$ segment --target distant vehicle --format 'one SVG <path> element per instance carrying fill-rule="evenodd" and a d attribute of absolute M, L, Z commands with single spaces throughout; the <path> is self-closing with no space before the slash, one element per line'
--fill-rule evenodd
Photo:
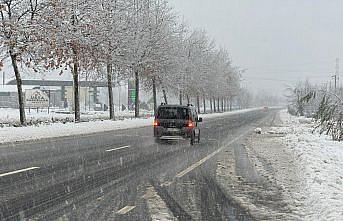
<path fill-rule="evenodd" d="M 268 111 L 269 109 L 270 108 L 266 106 L 264 107 L 263 108 L 264 111 Z"/>
<path fill-rule="evenodd" d="M 200 134 L 199 123 L 202 122 L 202 118 L 199 118 L 196 109 L 191 105 L 186 106 L 178 105 L 166 105 L 162 104 L 162 105 L 158 107 L 154 122 L 154 136 L 158 142 L 158 140 L 164 140 L 185 139 L 189 139 L 191 145 L 194 145 L 196 138 L 198 143 L 200 141 Z"/>
<path fill-rule="evenodd" d="M 100 103 L 96 103 L 94 106 L 94 111 L 102 111 L 103 109 L 102 104 Z"/>

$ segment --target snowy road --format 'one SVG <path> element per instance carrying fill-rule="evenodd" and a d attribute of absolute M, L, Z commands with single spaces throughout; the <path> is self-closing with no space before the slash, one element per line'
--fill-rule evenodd
<path fill-rule="evenodd" d="M 244 137 L 264 120 L 270 118 L 276 111 L 265 112 L 258 110 L 250 112 L 230 115 L 205 120 L 202 127 L 202 142 L 191 148 L 188 142 L 156 144 L 152 136 L 152 128 L 147 127 L 64 138 L 57 138 L 46 141 L 30 142 L 14 145 L 0 146 L 0 220 L 19 220 L 30 217 L 34 220 L 164 220 L 253 220 L 250 216 L 221 189 L 215 180 L 217 164 L 216 158 L 228 148 L 238 148 L 239 144 Z M 245 173 L 250 174 L 250 170 Z"/>

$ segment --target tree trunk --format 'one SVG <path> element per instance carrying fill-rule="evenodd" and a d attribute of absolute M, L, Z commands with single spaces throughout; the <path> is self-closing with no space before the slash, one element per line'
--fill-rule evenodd
<path fill-rule="evenodd" d="M 135 87 L 136 85 L 135 94 L 135 118 L 139 118 L 139 74 L 138 70 L 135 70 Z"/>
<path fill-rule="evenodd" d="M 223 107 L 225 113 L 226 111 L 226 99 L 224 97 L 223 102 Z"/>
<path fill-rule="evenodd" d="M 190 98 L 188 94 L 187 94 L 186 98 L 187 96 L 187 105 L 190 104 Z"/>
<path fill-rule="evenodd" d="M 153 88 L 153 99 L 154 111 L 154 115 L 158 114 L 157 113 L 157 95 L 156 84 L 156 80 L 154 76 L 152 80 Z"/>
<path fill-rule="evenodd" d="M 199 114 L 200 112 L 200 98 L 198 94 L 197 96 L 197 108 Z"/>
<path fill-rule="evenodd" d="M 216 99 L 214 97 L 213 100 L 214 113 L 216 113 Z"/>
<path fill-rule="evenodd" d="M 74 111 L 75 123 L 80 122 L 80 112 L 79 93 L 79 78 L 78 80 L 79 74 L 79 67 L 77 54 L 76 49 L 73 48 L 73 55 L 74 53 L 73 60 L 73 79 L 74 97 Z"/>
<path fill-rule="evenodd" d="M 107 66 L 107 75 L 108 91 L 109 106 L 110 118 L 111 120 L 115 120 L 114 112 L 114 108 L 113 93 L 112 75 L 112 64 L 108 63 Z"/>
<path fill-rule="evenodd" d="M 183 102 L 182 95 L 183 97 L 182 92 L 182 91 L 180 89 L 179 100 L 181 106 Z"/>
<path fill-rule="evenodd" d="M 24 96 L 22 88 L 22 81 L 21 77 L 17 63 L 17 55 L 14 55 L 12 51 L 10 51 L 11 60 L 13 68 L 15 74 L 17 87 L 18 95 L 19 110 L 20 116 L 20 123 L 22 126 L 26 125 L 25 107 L 24 100 Z"/>
<path fill-rule="evenodd" d="M 206 99 L 204 95 L 203 100 L 203 109 L 205 115 L 206 112 Z"/>
<path fill-rule="evenodd" d="M 74 95 L 74 112 L 75 122 L 80 122 L 80 112 L 79 95 L 79 81 L 78 76 L 79 78 L 78 71 L 78 63 L 74 61 L 73 73 L 73 77 Z"/>
<path fill-rule="evenodd" d="M 210 98 L 210 105 L 211 113 L 213 113 L 213 107 L 212 102 L 212 98 Z"/>
<path fill-rule="evenodd" d="M 223 111 L 223 107 L 222 100 L 220 98 L 218 101 L 220 105 L 220 109 L 222 113 Z"/>
<path fill-rule="evenodd" d="M 224 99 L 221 99 L 222 105 L 222 112 L 226 111 L 225 110 L 224 103 Z"/>
<path fill-rule="evenodd" d="M 165 104 L 168 104 L 167 95 L 165 89 L 162 90 Z"/>
<path fill-rule="evenodd" d="M 217 98 L 217 111 L 220 112 L 220 100 L 221 99 Z"/>

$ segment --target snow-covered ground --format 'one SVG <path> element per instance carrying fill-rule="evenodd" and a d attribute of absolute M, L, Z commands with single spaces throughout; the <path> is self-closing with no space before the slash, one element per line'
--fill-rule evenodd
<path fill-rule="evenodd" d="M 145 126 L 152 125 L 152 118 L 148 118 L 144 119 L 129 119 L 114 121 L 107 120 L 101 121 L 94 121 L 79 123 L 78 124 L 70 123 L 62 124 L 64 123 L 57 123 L 44 125 L 24 127 L 8 127 L 0 128 L 0 143 L 15 142 L 29 140 L 35 140 L 45 138 L 59 137 L 75 135 L 88 134 L 92 133 L 108 131 L 133 128 Z"/>
<path fill-rule="evenodd" d="M 301 195 L 302 195 L 304 216 L 305 220 L 343 220 L 343 143 L 332 141 L 330 136 L 320 135 L 317 133 L 312 133 L 313 127 L 313 123 L 307 119 L 289 115 L 286 111 L 280 111 L 280 117 L 283 122 L 282 127 L 271 128 L 278 133 L 285 133 L 284 137 L 280 138 L 283 144 L 289 148 L 294 154 L 296 162 L 302 170 L 298 171 L 303 179 Z"/>
<path fill-rule="evenodd" d="M 174 217 L 172 213 L 166 204 L 163 200 L 158 194 L 154 187 L 150 186 L 152 187 L 148 187 L 146 192 L 143 198 L 146 199 L 147 204 L 149 211 L 151 215 L 151 219 L 155 221 L 174 221 L 178 220 L 178 219 Z"/>
<path fill-rule="evenodd" d="M 0 143 L 16 142 L 20 141 L 33 140 L 48 138 L 68 136 L 75 135 L 88 134 L 92 133 L 124 129 L 134 128 L 152 125 L 154 118 L 148 117 L 144 119 L 136 119 L 126 118 L 121 120 L 113 121 L 108 120 L 98 121 L 92 121 L 75 124 L 73 123 L 52 123 L 40 124 L 36 126 L 20 127 L 6 127 L 0 128 Z M 262 108 L 254 108 L 250 109 L 242 110 L 231 112 L 200 115 L 206 119 L 229 115 L 236 114 L 244 113 L 257 110 Z M 46 115 L 38 113 L 36 116 L 32 111 L 33 117 L 41 119 L 43 115 L 44 116 L 52 117 L 47 114 Z M 8 114 L 8 118 L 14 113 L 4 111 L 4 115 Z M 72 117 L 72 114 L 67 116 Z"/>
<path fill-rule="evenodd" d="M 332 141 L 330 136 L 321 135 L 316 132 L 312 133 L 314 126 L 313 120 L 289 115 L 286 111 L 281 111 L 272 118 L 265 121 L 243 142 L 241 151 L 246 151 L 247 155 L 242 154 L 239 159 L 234 157 L 236 149 L 228 148 L 225 153 L 218 157 L 217 179 L 224 189 L 232 198 L 236 202 L 248 211 L 257 220 L 330 220 L 334 221 L 343 219 L 343 142 Z M 244 178 L 237 175 L 236 161 L 246 157 L 252 169 Z M 256 172 L 257 181 L 252 182 L 246 179 Z"/>
<path fill-rule="evenodd" d="M 263 109 L 259 107 L 257 108 L 252 108 L 241 110 L 237 110 L 229 112 L 219 113 L 204 114 L 200 114 L 199 117 L 202 117 L 208 119 L 220 117 L 224 116 L 228 116 L 234 114 L 241 114 L 253 111 L 259 110 Z"/>
<path fill-rule="evenodd" d="M 47 122 L 64 121 L 68 122 L 73 121 L 74 115 L 67 110 L 55 109 L 51 109 L 48 113 L 48 110 L 46 109 L 37 110 L 32 108 L 30 112 L 27 108 L 26 111 L 26 117 L 28 122 Z M 19 109 L 4 108 L 0 108 L 0 123 L 4 126 L 8 126 L 14 124 L 19 123 Z M 81 116 L 82 121 L 103 120 L 109 119 L 109 111 L 82 111 Z M 133 111 L 122 111 L 117 113 L 116 111 L 115 116 L 119 118 L 127 118 L 135 116 Z M 152 112 L 147 112 L 141 112 L 145 116 L 152 115 Z"/>
<path fill-rule="evenodd" d="M 67 110 L 53 109 L 49 111 L 46 109 L 37 110 L 33 109 L 30 111 L 26 108 L 26 117 L 28 122 L 32 121 L 33 122 L 38 121 L 45 122 L 58 121 L 62 121 L 68 118 L 67 122 L 72 121 L 75 116 Z M 12 124 L 19 123 L 19 109 L 4 108 L 0 108 L 0 124 L 6 126 Z M 82 121 L 103 120 L 109 119 L 109 111 L 82 111 L 81 116 Z M 115 116 L 119 118 L 127 118 L 134 117 L 134 111 L 122 111 L 120 112 L 116 112 Z M 228 115 L 235 113 L 238 113 L 237 111 L 233 111 L 231 112 L 220 113 L 206 114 L 201 114 L 200 117 L 206 116 L 206 118 L 215 118 L 219 116 Z M 250 108 L 252 109 L 240 110 L 239 113 L 240 113 L 244 113 L 252 110 L 256 110 L 261 108 Z M 151 116 L 154 114 L 148 111 L 141 111 L 144 116 Z"/>

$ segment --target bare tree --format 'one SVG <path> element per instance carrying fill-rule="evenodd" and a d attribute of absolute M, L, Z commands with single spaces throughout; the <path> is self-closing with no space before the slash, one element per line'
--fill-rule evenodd
<path fill-rule="evenodd" d="M 79 0 L 63 0 L 59 1 L 53 0 L 49 0 L 49 6 L 44 12 L 44 22 L 42 22 L 41 27 L 44 31 L 42 34 L 43 39 L 48 39 L 42 47 L 38 48 L 36 55 L 42 59 L 46 64 L 47 62 L 49 68 L 61 68 L 62 65 L 71 70 L 73 81 L 74 107 L 75 122 L 80 122 L 80 111 L 79 78 L 81 71 L 91 70 L 95 69 L 95 65 L 92 61 L 92 47 L 95 41 L 93 31 L 94 33 L 96 25 L 95 20 L 97 15 L 94 10 L 98 6 L 97 1 L 90 2 Z"/>
<path fill-rule="evenodd" d="M 4 60 L 7 56 L 10 58 L 16 80 L 17 85 L 20 120 L 21 126 L 26 124 L 24 97 L 22 87 L 22 81 L 19 63 L 26 63 L 25 61 L 30 59 L 30 54 L 32 51 L 32 46 L 38 42 L 37 33 L 37 21 L 39 20 L 40 12 L 45 5 L 46 5 L 44 1 L 38 0 L 33 1 L 31 0 L 0 0 L 0 17 L 1 21 L 0 26 L 0 39 L 1 43 L 0 48 L 2 57 L 0 60 Z"/>

